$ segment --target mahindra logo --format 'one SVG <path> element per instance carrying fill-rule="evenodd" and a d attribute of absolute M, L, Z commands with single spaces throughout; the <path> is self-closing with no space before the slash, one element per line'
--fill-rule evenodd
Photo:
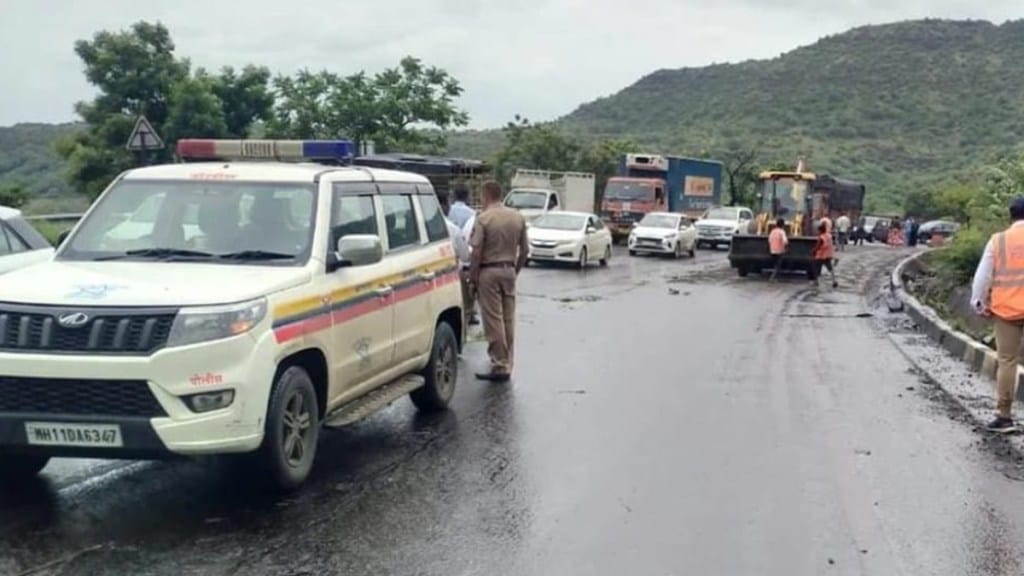
<path fill-rule="evenodd" d="M 89 321 L 89 317 L 87 314 L 80 312 L 71 312 L 62 314 L 57 317 L 57 321 L 60 326 L 68 328 L 77 328 L 85 325 Z"/>

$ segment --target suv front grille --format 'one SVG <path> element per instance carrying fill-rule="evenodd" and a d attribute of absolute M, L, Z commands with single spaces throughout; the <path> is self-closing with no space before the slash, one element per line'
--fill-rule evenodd
<path fill-rule="evenodd" d="M 131 380 L 100 380 L 33 378 L 0 376 L 0 412 L 65 415 L 141 417 L 161 417 L 167 415 L 145 381 Z"/>
<path fill-rule="evenodd" d="M 72 353 L 76 352 L 148 355 L 163 347 L 167 342 L 175 316 L 176 310 L 100 309 L 27 306 L 0 304 L 0 350 L 22 352 L 51 353 Z M 59 321 L 60 317 L 69 313 L 82 313 L 86 319 L 77 326 L 62 326 Z"/>

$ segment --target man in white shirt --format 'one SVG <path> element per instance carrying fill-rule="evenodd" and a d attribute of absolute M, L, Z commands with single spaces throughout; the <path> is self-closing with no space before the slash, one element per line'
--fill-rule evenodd
<path fill-rule="evenodd" d="M 466 222 L 476 214 L 474 209 L 468 205 L 470 193 L 468 187 L 463 184 L 458 184 L 454 190 L 454 201 L 447 213 L 448 216 L 453 223 L 460 228 L 465 228 Z"/>
<path fill-rule="evenodd" d="M 1021 343 L 1024 338 L 1024 284 L 1021 280 L 1024 275 L 1024 198 L 1019 198 L 1010 205 L 1010 216 L 1013 223 L 1007 230 L 993 235 L 986 245 L 973 279 L 971 303 L 977 314 L 993 318 L 998 361 L 996 380 L 997 414 L 995 419 L 986 426 L 989 430 L 1002 433 L 1014 432 L 1017 428 L 1013 420 L 1012 408 L 1018 383 Z"/>
<path fill-rule="evenodd" d="M 849 240 L 849 236 L 851 225 L 851 220 L 844 211 L 837 220 L 835 224 L 837 232 L 839 248 L 840 251 L 845 251 L 845 247 Z"/>

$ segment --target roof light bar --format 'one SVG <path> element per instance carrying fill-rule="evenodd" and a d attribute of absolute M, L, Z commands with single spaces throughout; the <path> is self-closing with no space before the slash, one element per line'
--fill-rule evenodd
<path fill-rule="evenodd" d="M 183 159 L 254 159 L 290 161 L 311 160 L 329 160 L 336 161 L 352 159 L 355 149 L 353 142 L 349 140 L 231 140 L 209 139 L 182 139 L 177 142 L 177 155 Z"/>

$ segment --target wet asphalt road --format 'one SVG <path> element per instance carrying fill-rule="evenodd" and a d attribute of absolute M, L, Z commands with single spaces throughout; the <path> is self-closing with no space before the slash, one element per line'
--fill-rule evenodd
<path fill-rule="evenodd" d="M 1004 473 L 999 455 L 978 447 L 978 434 L 925 391 L 919 375 L 886 336 L 892 319 L 870 302 L 878 281 L 905 252 L 871 247 L 840 255 L 840 289 L 813 291 L 799 278 L 772 285 L 758 279 L 739 280 L 725 265 L 724 252 L 701 251 L 694 262 L 617 256 L 607 270 L 531 268 L 522 275 L 516 373 L 510 385 L 477 384 L 470 373 L 484 367 L 483 343 L 469 345 L 453 411 L 436 417 L 419 417 L 406 400 L 352 428 L 324 433 L 313 479 L 302 492 L 282 500 L 266 496 L 213 461 L 161 463 L 55 460 L 37 485 L 0 494 L 0 575 L 91 575 L 551 574 L 1006 575 L 1024 573 L 1024 485 Z"/>

